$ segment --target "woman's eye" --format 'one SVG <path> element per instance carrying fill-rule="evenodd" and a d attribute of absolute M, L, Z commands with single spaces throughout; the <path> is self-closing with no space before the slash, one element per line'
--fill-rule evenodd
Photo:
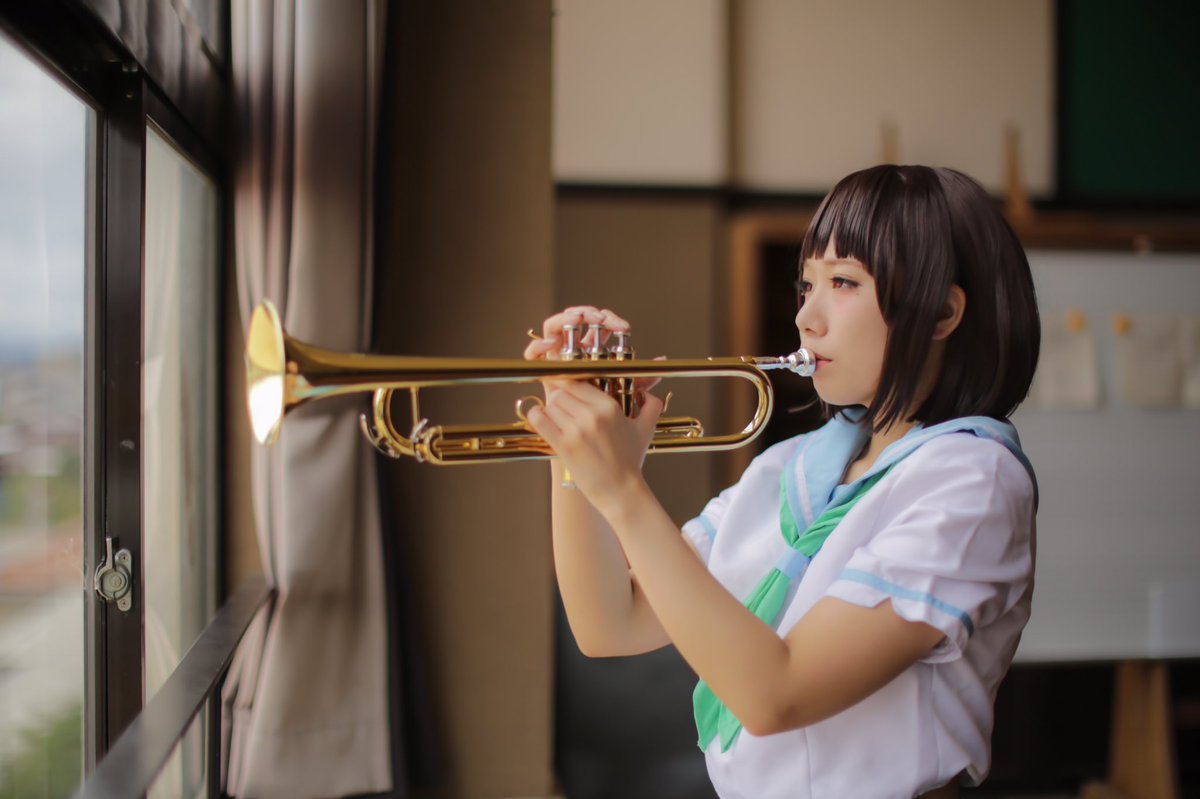
<path fill-rule="evenodd" d="M 811 283 L 802 279 L 797 279 L 794 284 L 796 292 L 796 300 L 798 308 L 803 306 L 808 295 L 811 291 L 812 287 Z"/>
<path fill-rule="evenodd" d="M 844 277 L 834 277 L 831 282 L 832 282 L 834 288 L 856 288 L 859 284 L 856 282 Z"/>

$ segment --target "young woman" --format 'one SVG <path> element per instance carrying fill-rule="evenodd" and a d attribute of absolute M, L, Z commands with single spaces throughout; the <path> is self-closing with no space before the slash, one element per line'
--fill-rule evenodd
<path fill-rule="evenodd" d="M 818 357 L 814 385 L 831 418 L 821 429 L 772 446 L 680 532 L 647 487 L 640 468 L 663 402 L 648 393 L 637 419 L 626 419 L 611 399 L 584 382 L 560 381 L 548 386 L 546 406 L 529 412 L 528 420 L 553 447 L 553 533 L 557 578 L 570 623 L 582 651 L 591 656 L 629 655 L 673 644 L 701 678 L 693 699 L 697 727 L 713 784 L 722 798 L 955 796 L 958 783 L 977 784 L 987 774 L 994 698 L 1029 617 L 1034 567 L 1035 477 L 1007 418 L 1027 393 L 1039 353 L 1039 320 L 1028 263 L 1014 235 L 980 185 L 959 172 L 915 166 L 880 166 L 845 177 L 821 203 L 803 243 L 798 286 L 800 343 Z M 629 325 L 614 313 L 583 305 L 549 317 L 525 357 L 555 357 L 564 324 L 583 322 L 621 331 Z"/>

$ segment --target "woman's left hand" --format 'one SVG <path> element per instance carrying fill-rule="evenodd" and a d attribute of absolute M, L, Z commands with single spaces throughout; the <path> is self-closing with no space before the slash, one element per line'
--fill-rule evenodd
<path fill-rule="evenodd" d="M 638 392 L 644 399 L 636 418 L 627 418 L 615 400 L 586 381 L 574 380 L 554 381 L 545 406 L 532 408 L 526 417 L 536 432 L 547 441 L 570 473 L 571 479 L 594 507 L 604 513 L 642 480 L 641 467 L 663 408 L 663 401 L 649 393 Z"/>

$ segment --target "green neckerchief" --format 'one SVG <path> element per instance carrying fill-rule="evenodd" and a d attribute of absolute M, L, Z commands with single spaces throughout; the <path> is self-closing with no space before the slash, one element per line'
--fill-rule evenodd
<path fill-rule="evenodd" d="M 777 565 L 765 576 L 743 604 L 768 626 L 774 628 L 792 581 L 802 576 L 804 570 L 842 519 L 854 506 L 890 469 L 884 469 L 861 483 L 856 490 L 841 503 L 827 509 L 801 534 L 787 502 L 786 487 L 786 471 L 781 477 L 780 516 L 781 530 L 786 543 L 803 557 L 790 556 L 792 563 L 786 572 Z M 699 681 L 692 696 L 700 749 L 705 750 L 714 737 L 720 733 L 722 752 L 727 751 L 742 729 L 742 725 L 711 691 L 705 682 Z"/>

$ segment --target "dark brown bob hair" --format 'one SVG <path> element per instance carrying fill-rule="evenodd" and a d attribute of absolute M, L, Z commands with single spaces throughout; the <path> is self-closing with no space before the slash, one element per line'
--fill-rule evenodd
<path fill-rule="evenodd" d="M 874 278 L 879 306 L 889 331 L 879 389 L 861 422 L 877 430 L 884 429 L 912 408 L 936 324 L 952 285 L 961 286 L 966 298 L 963 319 L 947 340 L 941 371 L 931 394 L 908 419 L 928 426 L 959 417 L 979 415 L 1005 420 L 1026 396 L 1037 364 L 1040 342 L 1040 322 L 1030 267 L 1017 237 L 980 184 L 964 174 L 947 168 L 882 165 L 851 174 L 840 181 L 821 203 L 811 223 L 801 248 L 801 261 L 822 257 L 832 239 L 838 257 L 860 260 Z M 830 414 L 842 409 L 827 406 Z"/>

